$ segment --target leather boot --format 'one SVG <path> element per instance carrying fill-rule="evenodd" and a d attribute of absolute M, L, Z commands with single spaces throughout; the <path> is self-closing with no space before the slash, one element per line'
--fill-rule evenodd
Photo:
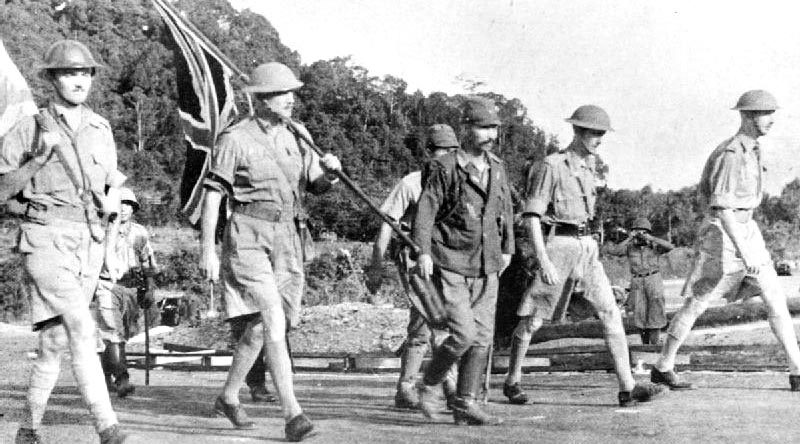
<path fill-rule="evenodd" d="M 405 344 L 401 359 L 401 368 L 395 396 L 395 406 L 399 408 L 410 409 L 415 409 L 419 407 L 419 399 L 415 388 L 414 387 L 414 382 L 420 370 L 426 351 L 426 346 L 411 345 Z"/>
<path fill-rule="evenodd" d="M 135 387 L 129 383 L 129 375 L 127 367 L 127 359 L 125 347 L 125 343 L 124 342 L 117 344 L 115 344 L 117 349 L 115 367 L 115 380 L 117 396 L 120 398 L 124 398 L 135 392 Z"/>
<path fill-rule="evenodd" d="M 509 356 L 509 365 L 508 372 L 510 373 L 515 370 L 517 366 L 521 366 L 527 352 L 527 349 L 523 350 L 523 341 L 515 335 L 512 339 L 511 349 Z M 503 393 L 508 398 L 509 403 L 519 405 L 528 403 L 528 396 L 520 387 L 519 381 L 515 381 L 514 384 L 504 384 Z"/>
<path fill-rule="evenodd" d="M 104 374 L 106 385 L 109 392 L 116 392 L 116 385 L 114 384 L 113 375 L 115 370 L 114 359 L 116 351 L 111 349 L 113 343 L 107 341 L 103 341 L 104 345 L 104 350 L 99 354 L 101 365 Z"/>
<path fill-rule="evenodd" d="M 660 338 L 660 329 L 649 329 L 649 334 L 648 343 L 652 345 L 658 345 L 661 343 Z"/>
<path fill-rule="evenodd" d="M 488 347 L 472 346 L 461 358 L 459 366 L 456 396 L 453 407 L 454 420 L 457 425 L 498 425 L 503 421 L 483 411 L 475 400 L 487 364 L 488 354 Z"/>

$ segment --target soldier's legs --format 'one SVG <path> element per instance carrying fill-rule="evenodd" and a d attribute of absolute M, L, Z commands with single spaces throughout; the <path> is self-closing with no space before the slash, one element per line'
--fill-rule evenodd
<path fill-rule="evenodd" d="M 66 332 L 60 323 L 52 323 L 39 331 L 38 356 L 33 362 L 29 380 L 26 406 L 20 427 L 35 430 L 40 427 L 48 399 L 59 377 L 61 357 L 63 352 L 68 348 L 68 342 Z"/>
<path fill-rule="evenodd" d="M 264 348 L 268 366 L 282 409 L 284 417 L 287 421 L 302 413 L 302 409 L 297 401 L 294 393 L 292 367 L 286 340 L 286 319 L 280 301 L 276 300 L 261 312 L 264 342 Z"/>
<path fill-rule="evenodd" d="M 636 384 L 631 371 L 627 340 L 620 311 L 606 274 L 598 256 L 598 248 L 594 239 L 582 238 L 584 249 L 580 267 L 582 276 L 585 281 L 586 292 L 584 297 L 592 304 L 603 327 L 605 341 L 613 360 L 621 392 L 630 392 Z"/>
<path fill-rule="evenodd" d="M 683 305 L 675 314 L 671 320 L 660 356 L 653 367 L 660 372 L 668 372 L 673 370 L 677 354 L 680 347 L 689 335 L 696 320 L 708 307 L 710 302 L 736 290 L 740 285 L 744 276 L 744 271 L 737 271 L 723 275 L 723 266 L 719 259 L 700 251 L 684 286 L 683 294 L 686 298 Z"/>
<path fill-rule="evenodd" d="M 401 359 L 401 366 L 398 384 L 403 383 L 413 383 L 420 370 L 424 357 L 428 350 L 431 339 L 431 334 L 430 329 L 421 314 L 412 306 L 409 311 L 409 322 L 407 328 L 407 337 Z"/>
<path fill-rule="evenodd" d="M 264 345 L 264 333 L 261 321 L 260 316 L 250 316 L 247 321 L 239 320 L 232 321 L 244 324 L 241 328 L 241 333 L 235 349 L 231 366 L 228 371 L 227 378 L 222 391 L 222 398 L 225 403 L 229 405 L 239 405 L 239 391 L 244 383 L 246 377 L 257 357 Z"/>
<path fill-rule="evenodd" d="M 485 425 L 497 424 L 501 422 L 498 418 L 493 417 L 482 411 L 476 403 L 476 399 L 488 362 L 489 349 L 493 340 L 495 309 L 497 297 L 498 279 L 497 272 L 482 278 L 467 278 L 475 328 L 475 337 L 467 350 L 461 357 L 458 370 L 456 397 L 452 405 L 456 424 Z"/>
<path fill-rule="evenodd" d="M 450 333 L 444 340 L 441 345 L 434 350 L 432 359 L 425 372 L 423 379 L 423 383 L 428 386 L 434 386 L 443 382 L 450 368 L 472 344 L 476 335 L 476 327 L 470 299 L 470 289 L 465 276 L 437 268 L 434 272 L 432 279 L 434 284 L 442 298 L 447 317 L 447 323 Z"/>
<path fill-rule="evenodd" d="M 96 327 L 88 307 L 63 313 L 61 317 L 65 329 L 72 358 L 72 368 L 73 374 L 83 398 L 94 417 L 95 427 L 99 433 L 117 423 L 117 418 L 112 408 L 104 381 L 104 377 L 101 365 L 95 350 L 95 331 Z"/>
<path fill-rule="evenodd" d="M 513 332 L 511 348 L 509 358 L 508 372 L 506 376 L 505 384 L 511 386 L 521 381 L 522 365 L 533 335 L 543 324 L 544 320 L 534 316 L 527 316 L 521 318 Z"/>
<path fill-rule="evenodd" d="M 760 267 L 758 275 L 744 278 L 756 280 L 761 290 L 761 295 L 769 311 L 769 322 L 771 329 L 786 352 L 789 363 L 789 370 L 791 375 L 800 375 L 800 351 L 791 316 L 788 309 L 784 292 L 778 281 L 774 268 L 770 265 Z"/>
<path fill-rule="evenodd" d="M 402 349 L 400 374 L 398 380 L 395 397 L 395 406 L 402 408 L 415 408 L 418 404 L 419 400 L 414 387 L 414 383 L 420 369 L 431 340 L 430 330 L 422 315 L 412 306 L 409 313 L 409 322 L 407 328 L 407 337 Z"/>

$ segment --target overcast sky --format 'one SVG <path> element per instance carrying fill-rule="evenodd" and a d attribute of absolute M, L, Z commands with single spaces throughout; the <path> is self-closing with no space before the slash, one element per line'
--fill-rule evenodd
<path fill-rule="evenodd" d="M 609 111 L 615 131 L 605 138 L 600 153 L 611 168 L 609 186 L 616 188 L 640 188 L 648 183 L 655 189 L 673 189 L 697 183 L 707 153 L 738 128 L 738 113 L 730 110 L 741 93 L 749 89 L 767 89 L 776 95 L 781 106 L 770 134 L 763 140 L 768 176 L 767 190 L 774 194 L 800 171 L 800 14 L 800 3 L 788 1 L 725 1 L 469 0 L 231 0 L 236 8 L 246 7 L 265 16 L 279 32 L 282 42 L 300 53 L 303 64 L 348 55 L 375 75 L 393 74 L 409 82 L 409 91 L 465 93 L 455 78 L 460 75 L 486 83 L 484 90 L 522 99 L 536 125 L 567 143 L 571 137 L 571 127 L 562 120 L 581 104 L 594 103 Z"/>

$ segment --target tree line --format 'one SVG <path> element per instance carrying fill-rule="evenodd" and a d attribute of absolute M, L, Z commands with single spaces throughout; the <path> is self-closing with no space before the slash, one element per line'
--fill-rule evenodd
<path fill-rule="evenodd" d="M 36 75 L 45 49 L 57 39 L 70 38 L 86 43 L 105 66 L 97 77 L 89 105 L 111 122 L 118 148 L 120 167 L 129 177 L 129 184 L 142 199 L 141 221 L 157 225 L 185 223 L 178 214 L 178 184 L 185 159 L 185 147 L 177 115 L 174 58 L 179 56 L 168 32 L 149 0 L 5 0 L 0 15 L 0 37 L 32 88 L 41 105 L 50 88 Z M 459 130 L 460 107 L 466 95 L 409 91 L 406 81 L 391 75 L 378 77 L 344 57 L 304 64 L 297 53 L 280 42 L 279 35 L 266 18 L 247 10 L 237 11 L 225 0 L 178 0 L 174 4 L 245 73 L 260 63 L 277 60 L 293 69 L 306 85 L 298 91 L 297 118 L 305 124 L 319 145 L 341 157 L 346 172 L 378 203 L 402 175 L 419 168 L 427 159 L 424 127 L 436 123 L 447 123 Z M 599 191 L 598 217 L 607 233 L 616 225 L 626 226 L 637 216 L 650 217 L 656 233 L 669 237 L 678 245 L 690 245 L 703 213 L 703 204 L 698 198 L 695 186 L 668 192 L 654 191 L 649 186 L 639 190 L 613 190 L 604 188 Z M 560 148 L 559 141 L 539 128 L 520 100 L 489 92 L 480 94 L 496 101 L 502 122 L 498 154 L 506 161 L 512 183 L 522 190 L 527 166 Z M 323 196 L 309 196 L 307 202 L 315 235 L 327 230 L 350 240 L 368 240 L 375 236 L 380 221 L 347 190 L 341 187 Z M 767 197 L 757 216 L 765 228 L 765 237 L 777 255 L 787 255 L 796 250 L 800 196 L 800 182 L 794 181 L 779 196 Z M 240 111 L 247 110 L 245 97 L 237 96 Z M 241 86 L 241 79 L 233 78 L 234 87 Z M 601 175 L 614 168 L 604 165 Z"/>

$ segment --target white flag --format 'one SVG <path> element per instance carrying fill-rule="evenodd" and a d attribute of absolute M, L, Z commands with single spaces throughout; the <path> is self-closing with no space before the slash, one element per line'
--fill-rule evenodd
<path fill-rule="evenodd" d="M 24 78 L 8 54 L 1 40 L 0 41 L 0 139 L 23 117 L 36 115 L 38 111 L 31 92 Z"/>

